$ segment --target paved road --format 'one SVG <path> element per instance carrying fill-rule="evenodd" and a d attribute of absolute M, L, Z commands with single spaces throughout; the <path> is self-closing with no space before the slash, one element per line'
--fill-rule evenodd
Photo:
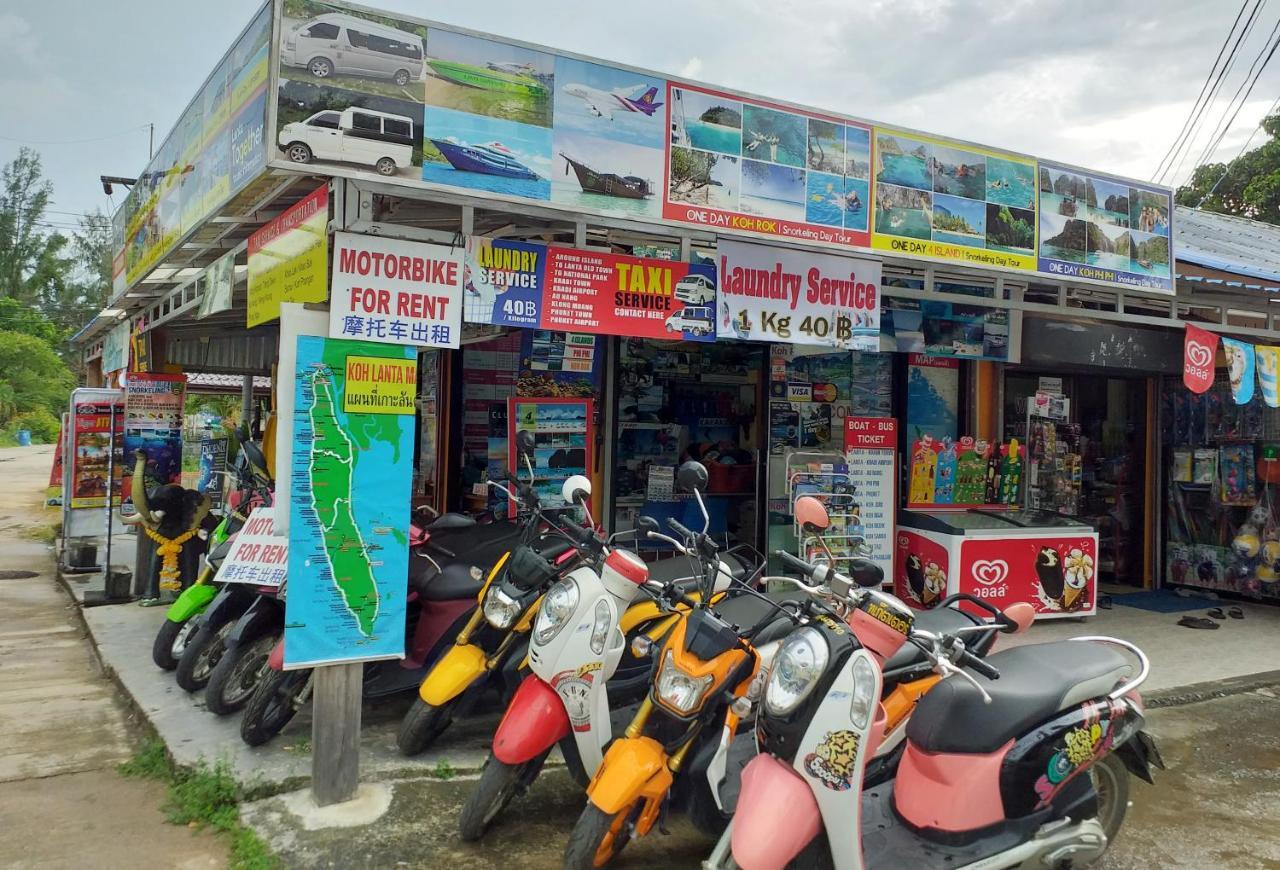
<path fill-rule="evenodd" d="M 130 730 L 114 686 L 96 668 L 94 656 L 80 629 L 70 599 L 56 583 L 50 549 L 30 535 L 33 528 L 56 521 L 57 511 L 45 512 L 41 504 L 52 457 L 52 447 L 0 449 L 0 659 L 0 855 L 0 868 L 110 868 L 165 867 L 204 868 L 225 866 L 226 847 L 218 840 L 165 824 L 159 810 L 164 790 L 154 783 L 123 779 L 114 768 L 131 754 Z"/>

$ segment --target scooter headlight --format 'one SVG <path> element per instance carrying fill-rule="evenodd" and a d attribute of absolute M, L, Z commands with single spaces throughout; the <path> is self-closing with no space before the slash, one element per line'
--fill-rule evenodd
<path fill-rule="evenodd" d="M 521 603 L 510 596 L 498 585 L 491 585 L 486 595 L 483 606 L 484 615 L 489 624 L 498 629 L 508 629 L 516 622 L 522 611 Z"/>
<path fill-rule="evenodd" d="M 712 676 L 695 677 L 684 672 L 676 666 L 672 652 L 668 650 L 663 661 L 663 665 L 656 683 L 657 699 L 681 715 L 689 715 L 700 707 L 714 680 Z"/>
<path fill-rule="evenodd" d="M 545 644 L 551 641 L 565 625 L 578 604 L 579 592 L 576 582 L 570 578 L 565 578 L 551 586 L 542 600 L 534 626 L 534 641 L 539 644 Z"/>
<path fill-rule="evenodd" d="M 771 715 L 782 716 L 791 712 L 804 700 L 813 689 L 828 664 L 829 654 L 826 642 L 819 632 L 812 628 L 802 628 L 790 635 L 784 643 L 773 664 L 765 691 L 765 711 Z"/>
<path fill-rule="evenodd" d="M 851 719 L 856 728 L 865 729 L 878 702 L 874 669 L 866 656 L 858 656 L 853 667 L 853 684 L 851 708 Z"/>
<path fill-rule="evenodd" d="M 597 603 L 594 609 L 594 615 L 592 633 L 590 639 L 590 647 L 597 656 L 603 654 L 610 630 L 612 626 L 611 612 L 608 603 L 602 598 Z"/>

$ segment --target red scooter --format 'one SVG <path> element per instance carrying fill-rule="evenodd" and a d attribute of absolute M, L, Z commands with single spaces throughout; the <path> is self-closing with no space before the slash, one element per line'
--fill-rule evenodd
<path fill-rule="evenodd" d="M 455 638 L 477 604 L 478 593 L 494 563 L 513 546 L 521 532 L 520 525 L 504 520 L 482 525 L 461 514 L 445 514 L 431 520 L 419 515 L 411 526 L 404 659 L 369 662 L 364 667 L 363 694 L 365 698 L 382 697 L 418 688 L 430 665 Z M 267 658 L 268 673 L 261 679 L 247 703 L 241 725 L 241 738 L 251 746 L 262 745 L 279 733 L 310 698 L 313 668 L 283 670 L 284 641 L 282 637 Z"/>

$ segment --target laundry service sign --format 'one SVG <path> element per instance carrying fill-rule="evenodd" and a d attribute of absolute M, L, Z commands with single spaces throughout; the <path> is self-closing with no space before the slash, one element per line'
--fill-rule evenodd
<path fill-rule="evenodd" d="M 406 345 L 459 348 L 461 339 L 463 251 L 448 246 L 337 232 L 332 267 L 333 278 L 330 305 L 330 337 Z"/>
<path fill-rule="evenodd" d="M 878 260 L 839 254 L 827 254 L 721 239 L 717 250 L 720 282 L 718 336 L 748 340 L 838 347 L 844 349 L 874 351 L 879 348 L 881 264 Z"/>

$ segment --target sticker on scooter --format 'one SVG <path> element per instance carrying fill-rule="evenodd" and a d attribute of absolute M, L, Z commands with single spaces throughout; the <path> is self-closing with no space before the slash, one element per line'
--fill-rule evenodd
<path fill-rule="evenodd" d="M 856 761 L 859 744 L 859 734 L 848 729 L 827 733 L 812 753 L 805 756 L 804 767 L 807 773 L 816 779 L 826 788 L 837 791 L 843 791 L 851 788 L 856 766 Z"/>
<path fill-rule="evenodd" d="M 572 729 L 576 732 L 585 732 L 591 728 L 590 706 L 591 690 L 596 672 L 601 670 L 602 664 L 598 662 L 590 662 L 578 668 L 560 672 L 552 678 L 551 683 L 563 701 Z"/>
<path fill-rule="evenodd" d="M 1051 756 L 1045 773 L 1036 781 L 1035 788 L 1039 801 L 1037 809 L 1047 806 L 1068 780 L 1083 769 L 1089 767 L 1112 748 L 1114 736 L 1113 725 L 1117 716 L 1123 715 L 1123 707 L 1109 703 L 1091 703 L 1084 707 L 1086 718 L 1083 724 L 1066 732 L 1061 747 Z"/>

